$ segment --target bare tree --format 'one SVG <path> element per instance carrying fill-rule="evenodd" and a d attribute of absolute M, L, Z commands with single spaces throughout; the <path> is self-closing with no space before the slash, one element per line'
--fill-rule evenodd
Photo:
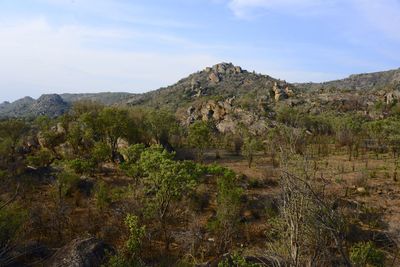
<path fill-rule="evenodd" d="M 322 183 L 318 183 L 315 176 L 317 172 L 313 172 L 306 155 L 301 156 L 293 154 L 296 140 L 296 136 L 290 138 L 290 134 L 287 142 L 280 146 L 281 170 L 281 179 L 280 177 L 281 191 L 280 222 L 283 228 L 282 235 L 282 240 L 283 246 L 289 258 L 289 265 L 294 267 L 301 266 L 327 266 L 328 262 L 340 255 L 344 266 L 352 266 L 347 253 L 345 245 L 345 225 L 344 217 L 334 204 L 336 202 L 325 194 L 325 189 L 327 181 L 323 180 Z"/>

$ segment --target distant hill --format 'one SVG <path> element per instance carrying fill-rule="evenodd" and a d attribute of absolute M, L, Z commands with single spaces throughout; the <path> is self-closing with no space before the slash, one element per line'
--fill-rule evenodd
<path fill-rule="evenodd" d="M 309 89 L 332 88 L 338 89 L 357 90 L 363 90 L 382 89 L 388 86 L 396 86 L 400 84 L 400 69 L 393 70 L 385 71 L 371 73 L 357 74 L 352 75 L 347 78 L 338 80 L 331 81 L 320 83 L 301 83 L 295 84 L 297 88 Z"/>
<path fill-rule="evenodd" d="M 201 71 L 194 73 L 172 85 L 134 97 L 128 100 L 129 105 L 143 105 L 158 108 L 170 108 L 174 110 L 181 107 L 190 105 L 192 103 L 205 100 L 221 100 L 235 96 L 236 101 L 256 101 L 262 99 L 270 99 L 274 94 L 274 88 L 284 89 L 288 87 L 293 89 L 293 86 L 284 81 L 270 77 L 270 76 L 247 71 L 238 66 L 235 66 L 231 63 L 222 63 L 209 67 Z"/>
<path fill-rule="evenodd" d="M 136 94 L 121 92 L 105 92 L 103 93 L 93 93 L 71 94 L 67 93 L 63 94 L 60 94 L 63 100 L 69 103 L 72 103 L 77 101 L 86 100 L 96 101 L 105 105 L 111 105 L 125 101 L 128 98 L 135 96 Z"/>
<path fill-rule="evenodd" d="M 105 105 L 122 105 L 159 108 L 166 108 L 178 113 L 181 117 L 188 116 L 190 121 L 211 116 L 220 121 L 234 107 L 236 116 L 244 116 L 242 110 L 253 112 L 246 115 L 248 119 L 255 114 L 261 119 L 274 109 L 275 103 L 282 102 L 292 106 L 306 103 L 310 108 L 319 109 L 326 105 L 333 109 L 340 103 L 349 102 L 349 98 L 364 99 L 368 107 L 378 98 L 390 102 L 400 94 L 392 94 L 387 98 L 381 98 L 391 90 L 400 91 L 400 69 L 372 73 L 352 75 L 344 79 L 320 83 L 298 83 L 290 84 L 285 81 L 261 74 L 245 70 L 230 63 L 220 63 L 192 74 L 180 80 L 175 84 L 142 94 L 104 92 L 106 93 L 43 95 L 37 100 L 30 97 L 26 97 L 11 103 L 7 102 L 0 104 L 0 117 L 29 117 L 41 115 L 47 115 L 51 117 L 59 116 L 68 110 L 75 101 L 88 100 L 99 102 Z M 321 89 L 325 91 L 316 95 L 312 92 Z M 385 93 L 376 93 L 384 88 Z"/>
<path fill-rule="evenodd" d="M 73 102 L 85 100 L 95 101 L 107 105 L 113 105 L 117 103 L 121 103 L 126 102 L 127 99 L 132 97 L 136 94 L 124 93 L 115 93 L 108 92 L 104 93 L 76 94 L 44 94 L 36 100 L 30 97 L 25 97 L 16 101 L 11 103 L 7 102 L 0 104 L 0 117 L 34 117 L 42 115 L 46 115 L 50 117 L 57 117 L 69 110 Z"/>
<path fill-rule="evenodd" d="M 26 97 L 11 103 L 7 102 L 0 104 L 0 117 L 34 117 L 42 115 L 46 115 L 51 117 L 55 117 L 59 116 L 69 110 L 70 104 L 64 101 L 59 95 L 55 94 L 45 94 L 40 97 L 36 100 L 30 97 Z"/>

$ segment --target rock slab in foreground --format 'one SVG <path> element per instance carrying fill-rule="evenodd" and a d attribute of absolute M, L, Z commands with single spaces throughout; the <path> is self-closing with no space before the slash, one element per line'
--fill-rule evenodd
<path fill-rule="evenodd" d="M 57 267 L 92 267 L 101 266 L 104 262 L 105 257 L 107 252 L 112 248 L 106 244 L 102 241 L 92 237 L 84 239 L 76 239 L 72 241 L 68 244 L 58 250 L 49 260 L 46 266 Z"/>

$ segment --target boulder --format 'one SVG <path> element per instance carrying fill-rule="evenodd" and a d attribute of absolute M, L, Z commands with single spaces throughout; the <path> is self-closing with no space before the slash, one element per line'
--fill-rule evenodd
<path fill-rule="evenodd" d="M 238 66 L 236 66 L 235 69 L 235 73 L 242 73 L 242 68 Z"/>
<path fill-rule="evenodd" d="M 61 144 L 55 148 L 56 152 L 64 157 L 64 158 L 73 157 L 75 152 L 72 146 L 69 142 L 66 142 Z"/>
<path fill-rule="evenodd" d="M 219 132 L 223 133 L 227 133 L 230 132 L 235 133 L 235 128 L 236 130 L 237 125 L 232 119 L 228 118 L 227 118 L 216 125 L 217 128 Z"/>
<path fill-rule="evenodd" d="M 272 88 L 274 95 L 275 101 L 277 101 L 277 102 L 288 98 L 288 94 L 284 91 L 286 90 L 281 89 L 277 82 L 275 82 L 273 88 Z"/>
<path fill-rule="evenodd" d="M 384 98 L 386 104 L 390 105 L 391 104 L 392 104 L 400 99 L 400 92 L 398 91 L 394 91 L 387 93 Z"/>
<path fill-rule="evenodd" d="M 215 83 L 219 83 L 221 80 L 220 75 L 219 77 L 218 73 L 213 72 L 208 76 L 210 77 L 208 77 L 211 82 Z"/>
<path fill-rule="evenodd" d="M 106 255 L 106 251 L 112 251 L 111 247 L 107 245 L 102 241 L 92 237 L 87 238 L 79 238 L 72 241 L 60 249 L 50 258 L 45 266 L 56 267 L 92 267 L 101 266 L 104 262 Z"/>
<path fill-rule="evenodd" d="M 125 149 L 129 147 L 129 143 L 128 140 L 127 140 L 123 138 L 118 138 L 117 143 L 118 150 L 119 149 Z"/>

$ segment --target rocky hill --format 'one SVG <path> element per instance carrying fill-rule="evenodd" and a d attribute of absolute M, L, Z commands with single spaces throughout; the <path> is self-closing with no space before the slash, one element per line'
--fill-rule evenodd
<path fill-rule="evenodd" d="M 47 115 L 52 117 L 57 116 L 68 110 L 73 102 L 81 100 L 92 100 L 108 105 L 122 105 L 168 109 L 176 113 L 181 120 L 188 124 L 199 119 L 205 120 L 214 119 L 222 132 L 232 128 L 239 122 L 252 128 L 256 131 L 266 127 L 266 118 L 273 117 L 277 107 L 283 105 L 300 106 L 313 112 L 318 113 L 326 110 L 345 111 L 361 111 L 366 112 L 377 101 L 383 101 L 389 103 L 400 99 L 400 69 L 373 73 L 353 75 L 345 79 L 321 83 L 305 83 L 293 84 L 265 75 L 247 71 L 230 63 L 221 63 L 192 74 L 170 86 L 142 94 L 118 93 L 42 95 L 38 100 L 26 97 L 11 103 L 6 102 L 0 105 L 0 117 L 13 117 Z"/>
<path fill-rule="evenodd" d="M 343 89 L 352 90 L 376 90 L 383 89 L 389 86 L 398 86 L 400 89 L 400 67 L 399 69 L 393 70 L 370 73 L 358 74 L 352 75 L 347 78 L 338 80 L 331 81 L 320 83 L 301 83 L 295 84 L 296 87 L 306 89 L 312 89 L 331 88 L 345 90 Z"/>
<path fill-rule="evenodd" d="M 284 99 L 292 88 L 294 87 L 284 81 L 273 78 L 269 76 L 247 71 L 238 66 L 235 66 L 231 63 L 221 63 L 192 74 L 173 85 L 146 93 L 140 96 L 136 96 L 128 101 L 132 105 L 144 105 L 158 108 L 159 107 L 176 109 L 194 102 L 199 99 L 203 100 L 208 99 L 215 99 L 219 100 L 234 97 L 238 99 L 246 98 L 252 101 L 256 99 L 270 99 L 275 97 L 275 90 L 278 95 L 277 98 Z"/>
<path fill-rule="evenodd" d="M 278 102 L 293 101 L 295 94 L 295 87 L 286 82 L 269 76 L 247 71 L 238 66 L 235 66 L 231 63 L 221 63 L 192 74 L 176 83 L 176 84 L 147 93 L 140 96 L 136 96 L 128 100 L 128 105 L 168 109 L 176 113 L 179 119 L 185 124 L 189 124 L 197 120 L 211 120 L 215 121 L 217 128 L 222 132 L 234 131 L 238 124 L 242 124 L 254 132 L 262 132 L 268 127 L 266 118 L 270 115 L 271 108 Z"/>
<path fill-rule="evenodd" d="M 116 93 L 106 92 L 104 93 L 82 94 L 44 94 L 36 100 L 30 97 L 25 97 L 16 101 L 11 103 L 7 102 L 0 104 L 0 117 L 33 117 L 41 115 L 46 115 L 50 117 L 57 117 L 69 110 L 73 102 L 85 100 L 95 101 L 107 105 L 113 105 L 119 103 L 124 103 L 128 99 L 132 98 L 136 94 L 126 93 Z"/>
<path fill-rule="evenodd" d="M 101 103 L 105 105 L 111 105 L 119 103 L 126 101 L 126 99 L 134 97 L 136 94 L 121 92 L 106 92 L 102 93 L 92 93 L 72 94 L 64 93 L 66 94 L 60 94 L 63 100 L 67 102 L 68 103 L 72 103 L 77 101 L 88 100 L 97 102 Z"/>
<path fill-rule="evenodd" d="M 26 97 L 16 101 L 12 103 L 6 102 L 0 104 L 0 117 L 34 117 L 44 115 L 51 117 L 55 117 L 59 116 L 69 110 L 70 104 L 64 101 L 59 95 L 55 94 L 45 94 L 40 97 L 36 100 L 30 97 Z"/>

